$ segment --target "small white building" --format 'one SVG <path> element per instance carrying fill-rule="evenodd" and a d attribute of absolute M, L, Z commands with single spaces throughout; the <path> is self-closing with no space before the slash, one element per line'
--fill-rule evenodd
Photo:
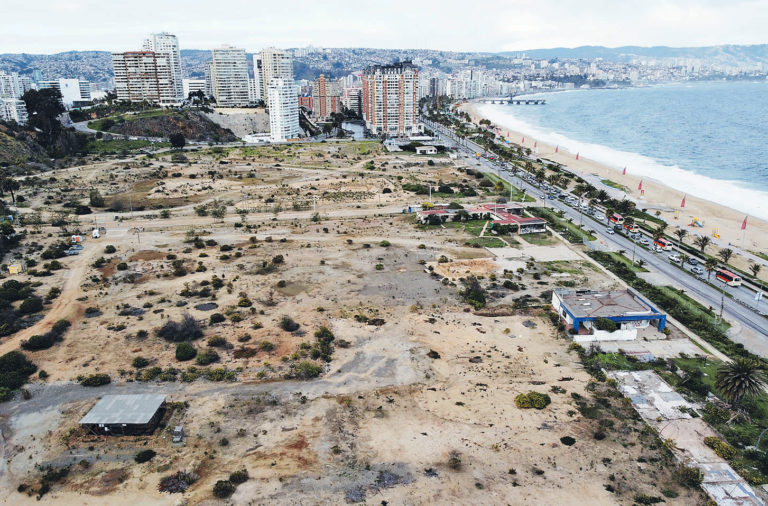
<path fill-rule="evenodd" d="M 416 149 L 416 154 L 419 155 L 433 155 L 437 154 L 437 148 L 434 146 L 427 145 L 425 146 L 418 146 L 414 149 Z"/>

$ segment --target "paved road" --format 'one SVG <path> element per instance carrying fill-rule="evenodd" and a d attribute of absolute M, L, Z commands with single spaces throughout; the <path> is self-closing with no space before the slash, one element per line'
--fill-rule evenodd
<path fill-rule="evenodd" d="M 763 356 L 768 356 L 768 320 L 755 312 L 750 291 L 745 288 L 733 288 L 722 285 L 716 288 L 689 274 L 681 272 L 680 267 L 672 264 L 667 257 L 670 252 L 655 253 L 638 244 L 622 234 L 610 234 L 606 232 L 607 223 L 597 221 L 590 216 L 575 209 L 558 199 L 551 200 L 545 199 L 545 204 L 562 211 L 576 223 L 582 222 L 586 228 L 595 230 L 600 239 L 615 250 L 625 250 L 631 258 L 633 250 L 635 259 L 641 259 L 649 266 L 676 282 L 676 286 L 684 290 L 705 304 L 719 310 L 722 302 L 724 317 L 754 332 L 760 339 L 756 342 L 743 342 L 748 349 Z M 514 185 L 526 190 L 529 195 L 540 196 L 542 191 L 531 184 L 500 169 L 499 165 L 484 158 L 475 157 L 475 153 L 487 154 L 484 148 L 466 139 L 458 139 L 446 127 L 429 122 L 429 127 L 462 148 L 463 152 L 480 163 L 483 170 L 497 174 Z M 734 297 L 723 296 L 721 288 Z M 763 306 L 768 308 L 768 302 L 762 302 Z"/>

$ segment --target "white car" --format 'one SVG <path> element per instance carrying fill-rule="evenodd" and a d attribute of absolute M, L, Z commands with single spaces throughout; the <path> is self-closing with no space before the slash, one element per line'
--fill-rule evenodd
<path fill-rule="evenodd" d="M 615 231 L 611 228 L 607 228 L 606 231 L 606 233 L 610 235 L 614 235 L 615 233 Z"/>
<path fill-rule="evenodd" d="M 668 256 L 669 260 L 674 263 L 680 263 L 681 261 L 681 259 L 679 255 L 673 253 Z"/>

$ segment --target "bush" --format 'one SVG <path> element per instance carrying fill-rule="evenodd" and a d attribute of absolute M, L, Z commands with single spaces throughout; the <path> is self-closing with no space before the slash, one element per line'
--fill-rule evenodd
<path fill-rule="evenodd" d="M 288 332 L 293 332 L 299 329 L 301 326 L 290 317 L 286 315 L 283 315 L 279 323 L 280 328 Z"/>
<path fill-rule="evenodd" d="M 21 346 L 24 350 L 34 351 L 47 349 L 53 346 L 57 340 L 59 340 L 58 336 L 51 332 L 49 332 L 43 335 L 33 335 L 28 340 L 22 341 Z"/>
<path fill-rule="evenodd" d="M 5 387 L 0 387 L 0 403 L 8 401 L 12 399 L 13 395 L 12 390 L 9 389 Z"/>
<path fill-rule="evenodd" d="M 560 438 L 561 443 L 566 446 L 570 446 L 574 445 L 576 441 L 574 437 L 569 436 L 565 436 Z"/>
<path fill-rule="evenodd" d="M 116 250 L 115 246 L 111 245 L 107 245 L 104 250 L 105 254 L 113 254 L 117 251 Z"/>
<path fill-rule="evenodd" d="M 605 318 L 597 318 L 594 322 L 594 327 L 599 330 L 603 331 L 612 332 L 616 331 L 618 328 L 617 324 L 613 321 L 609 319 Z"/>
<path fill-rule="evenodd" d="M 379 246 L 384 247 L 388 247 L 392 244 L 387 240 L 382 240 L 379 244 Z"/>
<path fill-rule="evenodd" d="M 515 403 L 518 408 L 525 409 L 533 408 L 538 409 L 543 409 L 551 403 L 551 399 L 548 395 L 533 391 L 531 391 L 526 394 L 520 393 L 515 399 Z"/>
<path fill-rule="evenodd" d="M 38 297 L 31 297 L 24 300 L 19 307 L 19 311 L 23 314 L 30 314 L 38 312 L 43 309 L 43 300 Z"/>
<path fill-rule="evenodd" d="M 100 373 L 96 373 L 83 378 L 79 381 L 82 386 L 95 387 L 102 386 L 111 383 L 111 378 L 108 374 Z"/>
<path fill-rule="evenodd" d="M 322 370 L 321 366 L 309 361 L 303 361 L 296 365 L 291 365 L 291 370 L 290 377 L 302 379 L 309 379 L 317 377 L 321 374 Z"/>
<path fill-rule="evenodd" d="M 252 305 L 252 301 L 246 297 L 243 297 L 239 299 L 238 304 L 239 307 L 251 307 Z"/>
<path fill-rule="evenodd" d="M 128 269 L 128 267 L 127 263 L 123 262 L 121 262 L 117 264 L 116 267 L 118 271 L 124 271 Z"/>
<path fill-rule="evenodd" d="M 249 475 L 247 469 L 243 469 L 234 472 L 230 474 L 229 479 L 230 482 L 236 485 L 243 483 L 249 479 Z"/>
<path fill-rule="evenodd" d="M 64 319 L 60 319 L 52 326 L 51 331 L 58 335 L 62 335 L 71 325 L 69 321 Z"/>
<path fill-rule="evenodd" d="M 220 313 L 214 313 L 210 315 L 209 320 L 209 324 L 212 324 L 211 325 L 225 321 L 226 319 L 224 315 Z"/>
<path fill-rule="evenodd" d="M 273 264 L 277 265 L 282 264 L 284 263 L 284 259 L 283 255 L 277 255 L 273 257 L 272 262 Z"/>
<path fill-rule="evenodd" d="M 226 347 L 228 343 L 226 339 L 224 337 L 220 336 L 213 336 L 209 337 L 207 342 L 207 346 L 212 347 Z"/>
<path fill-rule="evenodd" d="M 158 488 L 159 492 L 179 493 L 183 493 L 193 484 L 197 481 L 198 477 L 196 474 L 179 471 L 171 475 L 163 477 L 160 481 Z"/>
<path fill-rule="evenodd" d="M 134 458 L 135 462 L 140 464 L 147 462 L 151 460 L 156 456 L 156 452 L 152 449 L 149 449 L 138 452 Z"/>
<path fill-rule="evenodd" d="M 227 480 L 218 480 L 215 484 L 213 488 L 213 495 L 218 498 L 224 498 L 228 497 L 233 494 L 235 490 L 235 486 L 231 482 Z"/>
<path fill-rule="evenodd" d="M 144 357 L 138 356 L 133 359 L 132 364 L 133 367 L 139 369 L 146 367 L 150 363 L 149 359 L 148 359 Z"/>
<path fill-rule="evenodd" d="M 715 453 L 722 458 L 729 461 L 736 456 L 736 449 L 732 446 L 721 439 L 717 437 L 705 437 L 704 442 L 707 446 L 714 450 Z"/>
<path fill-rule="evenodd" d="M 190 343 L 186 342 L 182 342 L 177 344 L 175 354 L 177 360 L 182 361 L 187 361 L 192 359 L 196 357 L 197 351 Z"/>
<path fill-rule="evenodd" d="M 220 358 L 217 352 L 213 350 L 202 350 L 197 353 L 196 361 L 200 365 L 207 365 L 219 361 Z"/>
<path fill-rule="evenodd" d="M 29 376 L 35 372 L 37 368 L 32 362 L 28 360 L 24 354 L 18 351 L 12 351 L 0 356 L 0 388 L 5 388 L 9 390 L 14 390 L 20 387 L 27 382 Z"/>
<path fill-rule="evenodd" d="M 703 474 L 698 468 L 680 465 L 675 471 L 675 476 L 679 484 L 686 487 L 695 488 L 700 486 L 703 480 Z"/>
<path fill-rule="evenodd" d="M 203 333 L 197 321 L 189 314 L 184 314 L 179 322 L 169 320 L 155 332 L 157 335 L 169 341 L 179 342 L 196 339 L 202 337 Z"/>
<path fill-rule="evenodd" d="M 258 344 L 258 348 L 262 351 L 269 352 L 273 351 L 275 349 L 275 345 L 272 342 L 265 340 L 263 341 L 262 341 Z"/>

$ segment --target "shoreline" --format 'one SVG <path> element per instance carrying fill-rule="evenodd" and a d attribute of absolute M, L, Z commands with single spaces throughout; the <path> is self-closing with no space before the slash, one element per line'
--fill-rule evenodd
<path fill-rule="evenodd" d="M 707 235 L 713 241 L 708 251 L 728 247 L 745 251 L 765 251 L 768 247 L 768 221 L 749 215 L 743 245 L 741 227 L 746 213 L 683 192 L 670 187 L 657 180 L 630 174 L 623 175 L 621 170 L 581 156 L 576 160 L 576 153 L 572 153 L 561 147 L 555 152 L 556 146 L 532 137 L 531 133 L 514 130 L 500 123 L 494 123 L 503 138 L 508 138 L 511 145 L 533 149 L 535 142 L 537 146 L 537 157 L 543 160 L 558 163 L 600 189 L 605 189 L 612 197 L 620 199 L 625 195 L 624 191 L 605 185 L 601 180 L 607 180 L 626 187 L 626 198 L 634 201 L 639 209 L 646 209 L 653 214 L 657 211 L 669 225 L 667 230 L 670 234 L 677 227 L 685 228 L 688 232 L 685 242 L 691 244 L 694 234 Z M 474 123 L 485 118 L 479 110 L 480 103 L 467 101 L 458 108 L 467 112 Z M 687 226 L 696 218 L 703 223 L 703 227 Z M 735 264 L 740 268 L 747 269 L 747 258 L 740 257 L 744 265 Z M 640 181 L 646 194 L 642 198 L 638 189 Z M 684 209 L 679 207 L 684 196 L 686 201 Z M 764 259 L 759 259 L 759 264 L 768 265 Z M 735 263 L 737 255 L 730 262 Z"/>

